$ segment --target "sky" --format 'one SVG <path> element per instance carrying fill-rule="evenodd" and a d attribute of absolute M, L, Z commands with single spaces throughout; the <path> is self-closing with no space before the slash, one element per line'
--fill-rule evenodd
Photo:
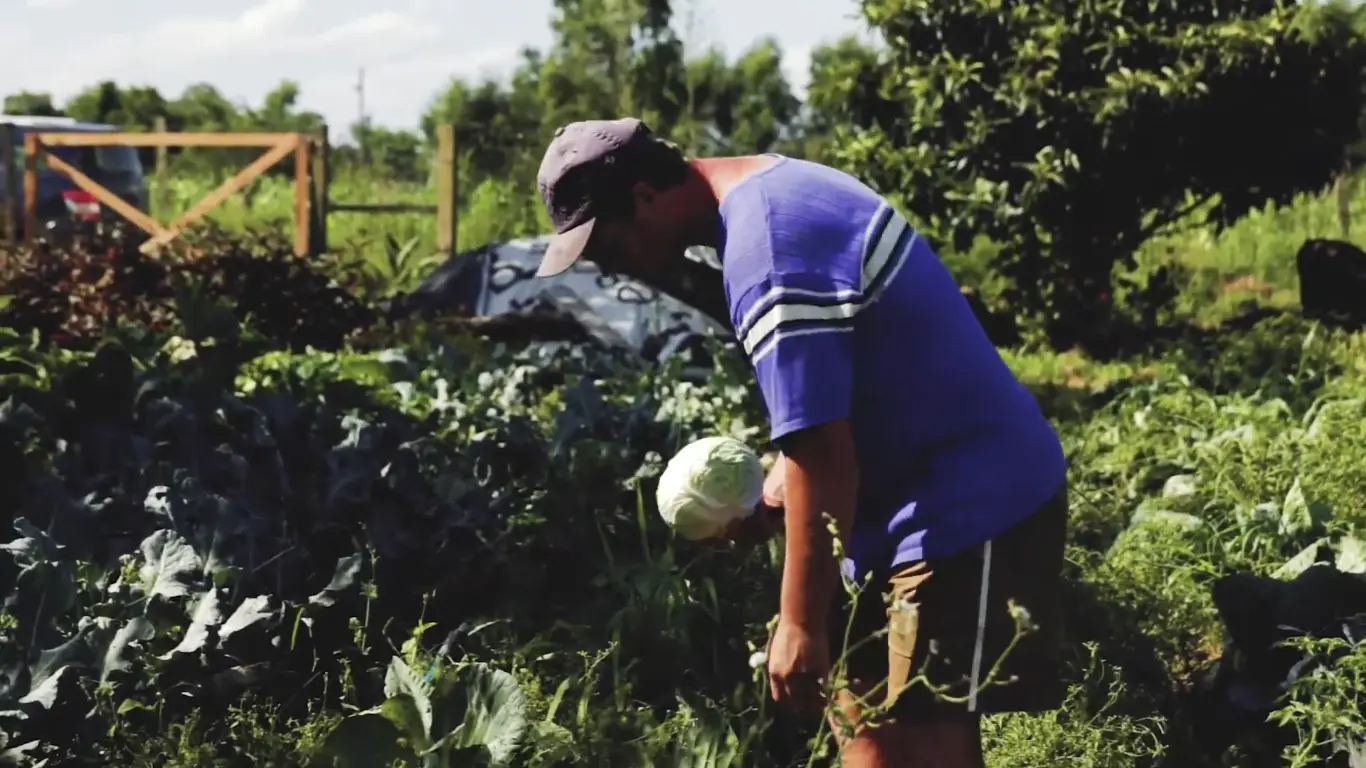
<path fill-rule="evenodd" d="M 0 0 L 1 95 L 23 90 L 51 92 L 58 103 L 99 80 L 154 86 L 171 97 L 193 82 L 210 82 L 235 101 L 259 104 L 262 96 L 287 77 L 301 86 L 301 107 L 322 113 L 338 134 L 357 119 L 359 70 L 364 69 L 364 109 L 374 123 L 391 127 L 415 127 L 422 111 L 452 77 L 504 76 L 514 65 L 523 46 L 544 47 L 550 43 L 551 0 L 141 0 Z M 734 57 L 760 36 L 773 35 L 784 46 L 786 71 L 800 90 L 804 85 L 812 47 L 860 29 L 856 0 L 674 0 L 675 25 L 691 44 L 717 45 Z"/>

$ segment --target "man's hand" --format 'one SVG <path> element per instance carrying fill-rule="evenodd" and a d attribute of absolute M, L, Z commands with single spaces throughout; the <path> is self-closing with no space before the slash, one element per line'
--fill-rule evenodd
<path fill-rule="evenodd" d="M 748 549 L 768 541 L 783 528 L 782 508 L 766 506 L 766 502 L 761 502 L 755 512 L 747 517 L 733 521 L 722 533 L 723 538 L 742 548 Z"/>
<path fill-rule="evenodd" d="M 781 617 L 769 646 L 768 669 L 772 699 L 780 705 L 797 712 L 812 715 L 821 714 L 826 703 L 825 687 L 831 666 L 828 637 L 824 630 L 806 627 Z"/>
<path fill-rule="evenodd" d="M 780 453 L 765 479 L 763 496 L 755 512 L 748 517 L 734 521 L 722 534 L 723 538 L 743 548 L 749 548 L 768 541 L 783 528 L 784 480 L 784 460 Z"/>
<path fill-rule="evenodd" d="M 771 507 L 780 508 L 785 505 L 785 468 L 786 462 L 784 456 L 779 452 L 765 479 L 763 489 L 763 503 Z"/>

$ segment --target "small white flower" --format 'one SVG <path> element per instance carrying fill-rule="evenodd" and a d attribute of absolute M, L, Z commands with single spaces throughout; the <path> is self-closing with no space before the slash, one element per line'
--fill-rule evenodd
<path fill-rule="evenodd" d="M 752 653 L 749 659 L 749 667 L 753 669 L 757 669 L 766 665 L 768 658 L 767 652 L 762 650 Z"/>
<path fill-rule="evenodd" d="M 1033 631 L 1037 629 L 1037 625 L 1035 624 L 1029 611 L 1022 605 L 1011 603 L 1010 610 L 1012 619 L 1021 627 L 1026 631 Z"/>

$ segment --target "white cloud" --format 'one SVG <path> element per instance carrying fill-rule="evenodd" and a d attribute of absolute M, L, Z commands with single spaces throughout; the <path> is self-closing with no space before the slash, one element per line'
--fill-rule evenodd
<path fill-rule="evenodd" d="M 346 44 L 364 40 L 380 39 L 387 43 L 407 42 L 439 39 L 442 31 L 440 26 L 426 23 L 419 19 L 390 10 L 367 15 L 327 28 L 322 32 L 307 38 L 305 42 L 312 45 L 331 45 Z"/>
<path fill-rule="evenodd" d="M 154 46 L 161 57 L 173 52 L 178 62 L 183 63 L 185 56 L 201 58 L 226 53 L 279 48 L 289 41 L 288 29 L 301 17 L 306 0 L 265 0 L 259 4 L 251 7 L 235 17 L 223 18 L 188 18 L 167 20 L 155 24 L 146 34 L 145 45 Z"/>
<path fill-rule="evenodd" d="M 262 4 L 249 8 L 237 18 L 235 25 L 248 32 L 258 34 L 282 27 L 297 19 L 305 4 L 304 0 L 266 0 Z"/>
<path fill-rule="evenodd" d="M 6 49 L 17 49 L 22 50 L 21 45 L 27 42 L 31 35 L 31 30 L 25 25 L 21 24 L 13 25 L 0 26 L 0 44 L 3 44 Z"/>

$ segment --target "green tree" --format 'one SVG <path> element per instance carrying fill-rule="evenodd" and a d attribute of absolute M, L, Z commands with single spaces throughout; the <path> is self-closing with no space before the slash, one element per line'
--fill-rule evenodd
<path fill-rule="evenodd" d="M 783 50 L 775 38 L 765 38 L 741 55 L 731 68 L 728 96 L 729 121 L 717 127 L 728 137 L 731 151 L 738 154 L 767 152 L 787 133 L 797 116 L 801 103 L 794 94 L 782 70 Z"/>
<path fill-rule="evenodd" d="M 447 122 L 455 126 L 458 147 L 467 167 L 468 181 L 476 183 L 486 178 L 535 173 L 535 167 L 529 157 L 540 135 L 542 116 L 536 98 L 537 78 L 541 64 L 538 54 L 528 51 L 510 88 L 489 79 L 474 86 L 460 79 L 453 79 L 433 102 L 421 119 L 421 127 L 429 145 L 434 146 L 436 126 Z"/>
<path fill-rule="evenodd" d="M 0 112 L 13 115 L 52 116 L 61 116 L 65 114 L 53 104 L 51 94 L 44 92 L 21 91 L 17 93 L 5 96 Z"/>
<path fill-rule="evenodd" d="M 1317 8 L 1319 14 L 1314 25 L 1346 25 L 1357 31 L 1359 35 L 1366 36 L 1366 5 L 1354 0 L 1330 0 Z M 1349 150 L 1348 165 L 1350 171 L 1359 171 L 1362 166 L 1366 164 L 1366 109 L 1358 119 L 1358 139 Z"/>
<path fill-rule="evenodd" d="M 486 196 L 487 200 L 503 199 L 509 184 L 521 188 L 529 199 L 536 196 L 533 182 L 546 140 L 557 126 L 574 120 L 631 115 L 642 117 L 657 131 L 699 154 L 768 151 L 790 137 L 800 106 L 781 70 L 782 50 L 773 39 L 762 39 L 731 63 L 716 49 L 705 49 L 688 61 L 668 0 L 556 0 L 552 18 L 554 43 L 544 52 L 527 49 L 509 82 L 452 80 L 434 99 L 422 119 L 423 132 L 431 143 L 437 123 L 454 122 L 462 165 L 462 183 L 473 187 L 487 179 L 504 186 Z"/>
<path fill-rule="evenodd" d="M 300 111 L 297 107 L 301 91 L 296 81 L 286 79 L 265 95 L 259 108 L 245 110 L 237 120 L 243 129 L 250 130 L 281 131 L 314 131 L 324 122 L 320 114 L 309 111 Z"/>
<path fill-rule="evenodd" d="M 840 127 L 854 121 L 854 107 L 875 98 L 880 84 L 879 51 L 851 34 L 812 50 L 806 97 L 794 128 L 796 146 L 787 151 L 820 161 L 837 161 L 835 135 Z"/>
<path fill-rule="evenodd" d="M 686 77 L 686 114 L 672 133 L 674 138 L 700 154 L 745 154 L 766 152 L 778 148 L 779 142 L 790 137 L 801 106 L 782 70 L 783 50 L 775 39 L 768 37 L 759 40 L 730 64 L 719 50 L 711 49 L 688 62 Z"/>
<path fill-rule="evenodd" d="M 421 135 L 413 131 L 389 129 L 365 123 L 352 125 L 351 132 L 359 158 L 352 158 L 352 162 L 363 162 L 366 167 L 376 170 L 387 178 L 413 182 L 425 181 L 429 170 L 427 147 Z"/>
<path fill-rule="evenodd" d="M 685 100 L 682 44 L 669 25 L 672 15 L 669 0 L 555 0 L 551 23 L 555 41 L 547 53 L 539 82 L 548 127 L 578 119 L 623 114 L 637 114 L 666 134 L 680 115 Z"/>
<path fill-rule="evenodd" d="M 240 127 L 243 122 L 241 108 L 229 100 L 214 86 L 208 83 L 197 83 L 189 86 L 172 102 L 171 111 L 174 119 L 182 131 L 232 131 Z"/>
<path fill-rule="evenodd" d="M 1140 242 L 1193 209 L 1208 210 L 1212 223 L 1223 224 L 1266 202 L 1285 203 L 1297 192 L 1322 189 L 1342 166 L 1345 146 L 1357 135 L 1365 46 L 1348 24 L 1305 24 L 1313 12 L 1274 0 L 1093 0 L 862 0 L 865 17 L 888 44 L 879 59 L 844 72 L 836 89 L 820 88 L 827 105 L 845 91 L 851 125 L 838 131 L 838 161 L 899 200 L 935 239 L 961 249 L 983 234 L 1004 245 L 998 264 L 1013 282 L 1010 305 L 1042 318 L 1057 344 L 1071 344 L 1109 319 L 1112 267 L 1130 260 Z"/>
<path fill-rule="evenodd" d="M 177 130 L 175 122 L 172 118 L 171 106 L 158 90 L 151 86 L 121 87 L 112 81 L 102 81 L 73 96 L 64 106 L 65 113 L 79 120 L 112 125 L 128 131 L 144 131 L 152 129 L 158 118 L 167 118 L 169 130 Z M 154 162 L 155 148 L 143 148 L 138 151 L 143 164 L 149 166 Z"/>
<path fill-rule="evenodd" d="M 537 78 L 542 111 L 541 140 L 556 126 L 573 120 L 631 114 L 646 120 L 658 132 L 700 153 L 767 151 L 788 134 L 800 106 L 781 70 L 782 50 L 774 39 L 762 38 L 731 64 L 715 49 L 706 49 L 690 61 L 685 59 L 684 43 L 673 26 L 673 12 L 668 0 L 557 0 L 551 26 L 557 35 Z"/>
<path fill-rule="evenodd" d="M 150 130 L 157 117 L 169 117 L 171 111 L 168 102 L 156 88 L 149 86 L 120 87 L 114 81 L 103 81 L 82 91 L 67 102 L 63 110 L 71 116 L 83 121 L 111 124 L 129 130 Z"/>

